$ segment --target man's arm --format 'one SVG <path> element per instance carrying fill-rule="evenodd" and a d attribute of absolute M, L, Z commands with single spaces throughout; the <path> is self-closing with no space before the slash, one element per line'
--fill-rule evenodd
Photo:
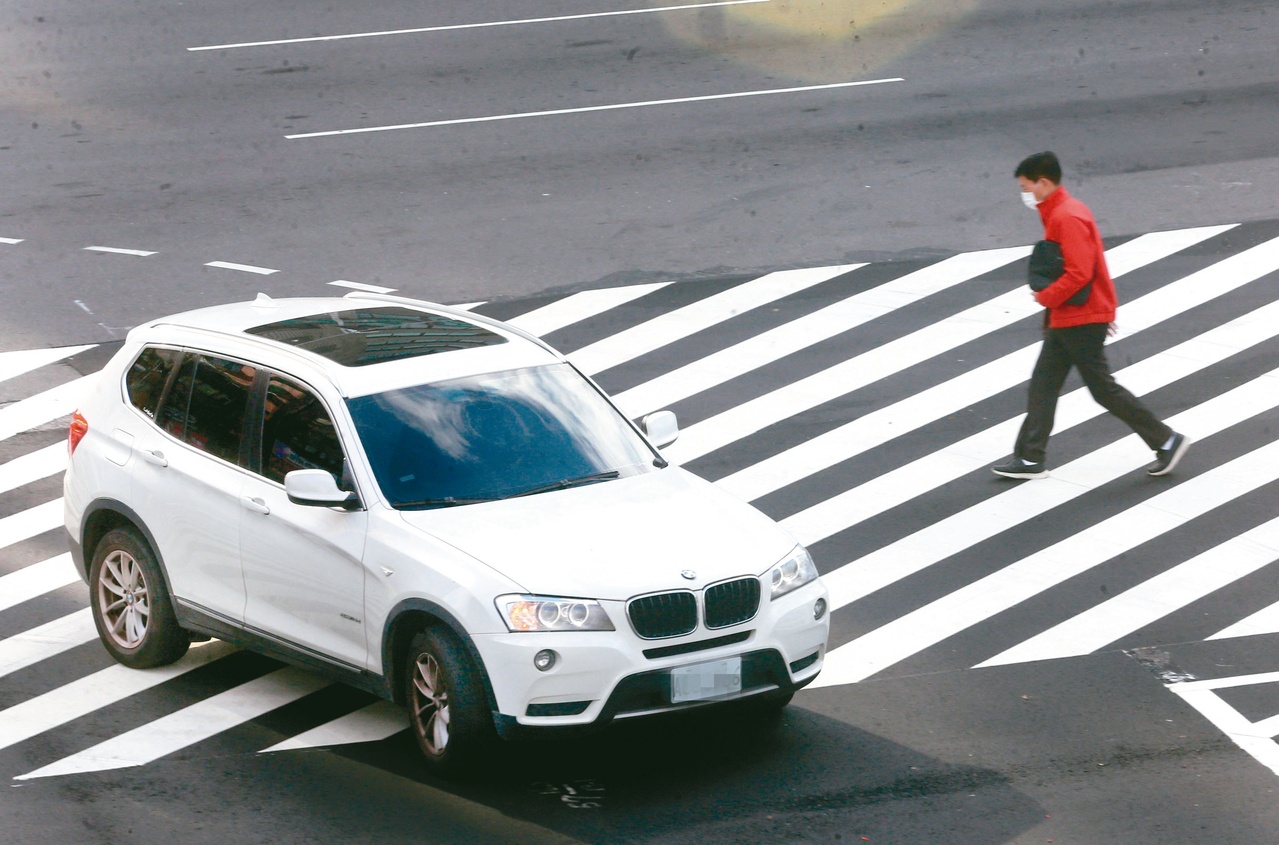
<path fill-rule="evenodd" d="M 1061 246 L 1064 262 L 1064 274 L 1054 282 L 1037 293 L 1034 298 L 1042 305 L 1049 308 L 1059 307 L 1094 279 L 1097 263 L 1100 259 L 1092 226 L 1085 219 L 1072 215 L 1064 217 L 1055 228 L 1056 239 Z"/>

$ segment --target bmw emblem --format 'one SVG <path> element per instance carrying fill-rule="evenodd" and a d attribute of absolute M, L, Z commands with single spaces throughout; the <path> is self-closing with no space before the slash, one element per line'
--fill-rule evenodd
<path fill-rule="evenodd" d="M 683 578 L 691 581 L 697 579 L 697 573 L 694 571 L 686 569 L 680 573 Z"/>

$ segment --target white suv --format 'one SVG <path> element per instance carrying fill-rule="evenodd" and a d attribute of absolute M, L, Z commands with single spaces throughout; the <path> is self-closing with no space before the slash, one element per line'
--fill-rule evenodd
<path fill-rule="evenodd" d="M 576 727 L 745 698 L 780 707 L 822 667 L 829 629 L 828 597 L 808 552 L 765 515 L 663 459 L 658 450 L 679 434 L 673 414 L 659 411 L 635 426 L 567 359 L 525 331 L 466 312 L 397 297 L 355 294 L 342 298 L 270 299 L 213 307 L 153 321 L 135 328 L 72 420 L 65 488 L 65 525 L 104 646 L 123 664 L 141 669 L 176 661 L 194 638 L 215 637 L 319 671 L 407 706 L 413 732 L 427 760 L 441 771 L 472 764 L 490 739 L 530 728 Z"/>

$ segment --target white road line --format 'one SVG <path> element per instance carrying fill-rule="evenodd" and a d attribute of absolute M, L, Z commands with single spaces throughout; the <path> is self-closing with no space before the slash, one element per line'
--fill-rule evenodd
<path fill-rule="evenodd" d="M 809 347 L 931 295 L 1008 264 L 1029 254 L 1029 246 L 960 254 L 855 295 L 664 374 L 613 397 L 632 416 L 664 407 Z"/>
<path fill-rule="evenodd" d="M 1279 745 L 1271 739 L 1279 730 L 1279 726 L 1272 717 L 1259 723 L 1253 723 L 1218 696 L 1213 688 L 1202 686 L 1200 682 L 1188 682 L 1168 685 L 1168 689 L 1181 697 L 1240 747 L 1274 772 L 1279 775 Z"/>
<path fill-rule="evenodd" d="M 4 548 L 63 526 L 63 500 L 59 498 L 0 519 L 0 548 Z"/>
<path fill-rule="evenodd" d="M 8 238 L 0 237 L 0 244 L 16 245 L 22 243 L 25 239 L 20 239 Z"/>
<path fill-rule="evenodd" d="M 158 253 L 152 251 L 148 251 L 135 249 L 107 247 L 103 246 L 87 246 L 82 249 L 89 251 L 144 257 L 151 256 Z"/>
<path fill-rule="evenodd" d="M 279 272 L 279 270 L 248 265 L 219 261 L 208 262 L 205 266 L 233 270 L 263 275 L 270 275 Z"/>
<path fill-rule="evenodd" d="M 0 441 L 36 427 L 55 421 L 71 414 L 79 404 L 96 379 L 97 372 L 0 408 Z"/>
<path fill-rule="evenodd" d="M 449 25 L 334 35 L 305 37 L 264 41 L 234 43 L 186 48 L 192 52 L 233 49 L 251 47 L 271 46 L 424 33 L 573 21 L 596 18 L 658 13 L 770 2 L 770 0 L 721 0 L 712 2 L 652 8 L 589 13 L 549 17 Z"/>
<path fill-rule="evenodd" d="M 197 743 L 307 696 L 329 685 L 328 681 L 315 674 L 296 668 L 285 668 L 240 685 L 138 727 L 15 779 L 23 780 L 144 765 Z"/>
<path fill-rule="evenodd" d="M 33 452 L 24 454 L 7 462 L 0 466 L 0 494 L 17 488 L 54 475 L 65 470 L 67 463 L 67 445 L 63 442 L 58 442 Z"/>
<path fill-rule="evenodd" d="M 398 289 L 344 280 L 336 280 L 328 283 L 329 285 L 361 291 L 385 294 L 393 293 Z"/>
<path fill-rule="evenodd" d="M 661 282 L 578 292 L 562 299 L 507 320 L 510 324 L 539 336 L 544 336 L 552 332 L 618 307 L 671 284 L 671 282 Z"/>
<path fill-rule="evenodd" d="M 235 647 L 217 640 L 202 644 L 197 644 L 180 660 L 167 666 L 146 670 L 137 670 L 118 665 L 113 665 L 0 711 L 0 750 L 4 749 L 164 683 L 236 652 Z"/>
<path fill-rule="evenodd" d="M 372 704 L 309 730 L 265 749 L 261 753 L 379 741 L 390 737 L 406 729 L 409 725 L 405 709 L 389 701 L 378 701 Z"/>
<path fill-rule="evenodd" d="M 62 587 L 80 581 L 69 552 L 58 556 L 26 566 L 12 573 L 0 577 L 0 611 L 4 610 Z"/>
<path fill-rule="evenodd" d="M 1040 313 L 1042 308 L 1020 287 L 837 364 L 687 427 L 664 455 L 678 462 L 690 461 L 823 403 L 828 402 L 1030 316 Z M 1204 286 L 1207 280 L 1196 273 L 1178 283 L 1179 296 L 1163 309 L 1177 311 L 1182 302 L 1205 302 L 1279 267 L 1279 238 L 1264 245 L 1219 263 L 1212 279 L 1221 289 Z M 1126 268 L 1172 254 L 1191 236 L 1179 238 L 1173 234 L 1159 239 L 1159 249 L 1139 239 L 1111 250 Z M 1135 303 L 1125 307 L 1125 322 L 1138 312 Z M 1228 276 L 1237 272 L 1240 278 Z"/>
<path fill-rule="evenodd" d="M 1013 418 L 952 446 L 858 487 L 861 496 L 845 498 L 846 492 L 834 497 L 842 507 L 830 511 L 824 502 L 781 523 L 803 540 L 812 543 L 910 499 L 940 484 L 983 467 L 1005 451 L 1020 422 Z M 971 508 L 874 551 L 824 576 L 836 607 L 846 605 L 913 574 L 986 538 L 987 524 L 979 520 L 965 522 L 973 513 Z M 1120 372 L 1121 379 L 1138 395 L 1184 376 L 1183 368 L 1201 369 L 1190 355 L 1162 353 Z M 1062 399 L 1058 411 L 1058 431 L 1103 413 L 1082 387 Z M 1129 437 L 1107 447 L 1118 454 L 1114 467 L 1098 466 L 1095 484 L 1108 482 L 1131 470 L 1133 461 L 1150 460 L 1143 444 L 1133 448 Z M 1016 496 L 1056 496 L 1066 491 L 1080 496 L 1086 489 L 1057 490 L 1054 485 L 1036 485 L 1028 491 L 1008 491 Z M 1001 509 L 1011 500 L 997 497 L 975 507 L 991 509 L 1006 518 Z M 1029 518 L 1061 502 L 1051 497 L 1023 518 Z M 1277 325 L 1263 326 L 1264 330 L 1255 332 L 1251 339 L 1279 334 Z M 1212 355 L 1224 361 L 1228 351 L 1214 350 Z M 1267 307 L 1272 315 L 1279 314 L 1279 302 Z M 1198 345 L 1207 352 L 1213 347 Z M 1085 466 L 1076 461 L 1070 467 Z M 1206 432 L 1196 430 L 1195 438 Z M 1240 343 L 1251 338 L 1241 336 Z"/>
<path fill-rule="evenodd" d="M 738 497 L 753 500 L 860 454 L 1023 382 L 1032 368 L 1040 346 L 1037 342 L 954 378 L 871 412 L 720 479 L 716 483 Z M 1110 251 L 1107 258 L 1117 268 L 1116 277 L 1133 268 L 1167 256 L 1234 227 L 1226 226 L 1159 234 L 1150 241 L 1143 237 Z M 1134 334 L 1146 326 L 1125 318 L 1126 334 Z"/>
<path fill-rule="evenodd" d="M 504 121 L 541 117 L 556 116 L 673 105 L 782 94 L 806 93 L 816 91 L 904 82 L 902 77 L 805 86 L 780 89 L 768 89 L 647 101 L 495 115 L 434 121 L 286 135 L 286 139 L 304 139 L 333 136 Z"/>
<path fill-rule="evenodd" d="M 815 686 L 826 686 L 858 682 L 1141 544 L 1279 478 L 1279 444 L 1278 440 L 1188 480 L 1148 500 L 898 618 L 831 651 Z M 1058 507 L 1140 466 L 1130 455 L 1144 448 L 1135 434 L 1128 436 L 1054 471 L 1053 477 L 1020 485 L 913 535 L 917 539 L 926 534 L 935 540 L 933 547 L 915 543 L 925 561 L 909 563 L 916 571 Z M 1168 424 L 1205 435 L 1217 433 L 1279 405 L 1279 370 L 1275 370 L 1170 419 Z M 831 589 L 833 608 L 848 603 Z M 846 565 L 845 569 L 862 568 L 862 560 Z"/>
<path fill-rule="evenodd" d="M 979 664 L 977 668 L 1085 655 L 1093 652 L 1197 600 L 1279 560 L 1279 522 L 1278 518 L 1237 536 L 1111 598 Z"/>
<path fill-rule="evenodd" d="M 938 487 L 965 474 L 978 470 L 1007 453 L 1021 423 L 1021 416 L 1004 421 L 925 456 L 830 497 L 782 521 L 803 542 L 814 543 Z M 1117 380 L 1139 396 L 1191 375 L 1279 334 L 1279 302 L 1275 302 L 1117 372 Z M 1060 432 L 1105 413 L 1082 386 L 1060 398 L 1053 431 Z M 886 572 L 894 567 L 875 568 L 877 572 Z M 872 554 L 892 555 L 886 549 Z M 1032 357 L 1031 352 L 1024 356 L 1028 363 Z M 730 492 L 740 489 L 729 485 Z"/>
<path fill-rule="evenodd" d="M 1239 637 L 1279 633 L 1279 601 L 1254 613 L 1218 632 L 1206 638 L 1208 640 L 1215 640 Z"/>
<path fill-rule="evenodd" d="M 94 344 L 77 346 L 0 352 L 0 381 L 6 380 L 74 356 L 95 346 Z"/>
<path fill-rule="evenodd" d="M 94 640 L 98 637 L 90 609 L 86 608 L 0 641 L 0 678 L 7 675 L 56 656 L 66 651 Z"/>
<path fill-rule="evenodd" d="M 684 429 L 678 441 L 664 452 L 676 462 L 686 462 L 714 451 L 760 430 L 840 397 L 1037 313 L 1041 308 L 1019 288 L 907 335 L 899 337 L 810 376 L 794 381 Z"/>
<path fill-rule="evenodd" d="M 700 300 L 608 337 L 568 354 L 574 363 L 588 373 L 595 374 L 658 349 L 746 312 L 798 292 L 865 265 L 856 264 L 775 272 Z"/>

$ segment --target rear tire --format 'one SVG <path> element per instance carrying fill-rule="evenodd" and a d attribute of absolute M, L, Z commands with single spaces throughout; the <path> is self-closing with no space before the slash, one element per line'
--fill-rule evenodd
<path fill-rule="evenodd" d="M 178 624 L 164 579 L 152 549 L 134 528 L 119 528 L 106 533 L 94 550 L 89 575 L 92 614 L 101 640 L 110 654 L 123 665 L 141 669 L 170 664 L 185 655 L 190 643 L 188 635 Z"/>
<path fill-rule="evenodd" d="M 472 659 L 457 638 L 443 628 L 433 627 L 419 633 L 413 638 L 404 663 L 405 697 L 412 733 L 429 767 L 440 774 L 456 775 L 476 771 L 494 742 L 496 735 L 484 688 Z"/>

